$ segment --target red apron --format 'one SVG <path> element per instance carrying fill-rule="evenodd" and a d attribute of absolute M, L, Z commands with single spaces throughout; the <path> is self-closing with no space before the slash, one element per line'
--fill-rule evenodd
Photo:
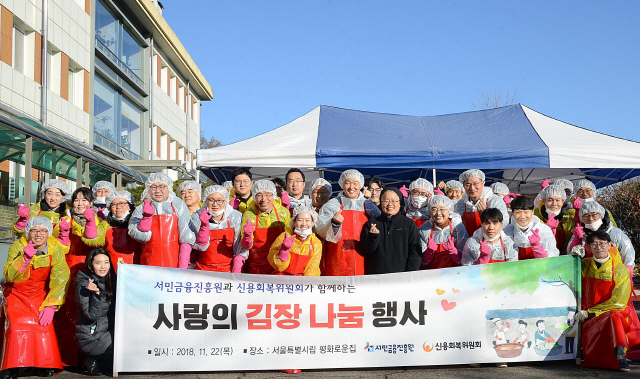
<path fill-rule="evenodd" d="M 253 245 L 249 252 L 248 267 L 247 273 L 268 275 L 273 272 L 273 268 L 268 260 L 268 254 L 271 246 L 278 236 L 284 231 L 284 227 L 280 221 L 279 215 L 274 206 L 272 211 L 275 212 L 278 225 L 278 227 L 274 227 L 258 228 L 258 222 L 259 216 L 261 212 L 259 210 L 256 215 L 256 228 L 253 234 Z"/>
<path fill-rule="evenodd" d="M 506 250 L 502 239 L 500 236 L 500 241 L 503 251 L 503 255 L 504 253 L 505 259 L 503 260 L 498 260 L 490 259 L 488 263 L 495 263 L 506 262 Z"/>
<path fill-rule="evenodd" d="M 233 257 L 233 245 L 235 233 L 230 224 L 230 220 L 227 220 L 227 228 L 223 229 L 209 231 L 210 241 L 207 250 L 199 252 L 196 264 L 196 270 L 200 270 L 222 272 L 231 272 L 231 265 Z"/>
<path fill-rule="evenodd" d="M 416 224 L 418 228 L 419 229 L 425 222 L 429 220 L 428 218 L 412 218 L 412 219 Z M 408 207 L 407 210 L 405 212 L 405 216 L 406 216 L 408 212 Z"/>
<path fill-rule="evenodd" d="M 465 208 L 464 212 L 462 216 L 462 221 L 470 237 L 476 230 L 480 228 L 481 224 L 480 213 L 478 212 L 467 212 L 467 206 L 465 201 Z"/>
<path fill-rule="evenodd" d="M 117 275 L 117 267 L 120 262 L 127 264 L 140 264 L 140 254 L 141 248 L 140 243 L 128 235 L 128 228 L 112 227 L 107 230 L 105 238 L 105 244 L 104 248 L 109 252 L 112 261 L 112 265 Z"/>
<path fill-rule="evenodd" d="M 6 282 L 3 286 L 4 290 L 3 309 L 5 318 L 4 331 L 4 338 L 1 370 L 20 367 L 32 367 L 62 369 L 62 363 L 54 328 L 53 323 L 43 327 L 39 323 L 39 308 L 46 297 L 49 289 L 48 285 L 51 266 L 34 269 L 29 265 L 30 277 L 21 283 Z M 50 265 L 52 261 L 51 255 L 49 259 Z"/>
<path fill-rule="evenodd" d="M 275 270 L 273 272 L 274 275 L 283 275 L 302 276 L 304 275 L 304 271 L 310 259 L 313 252 L 313 247 L 312 240 L 310 240 L 309 251 L 309 255 L 302 255 L 290 252 L 290 262 L 288 267 L 282 272 Z M 297 235 L 295 239 L 300 239 Z"/>
<path fill-rule="evenodd" d="M 558 248 L 562 255 L 566 254 L 566 248 L 563 248 L 565 245 L 566 234 L 563 228 L 563 224 L 564 223 L 560 222 L 556 230 L 555 238 L 556 242 L 556 247 Z"/>
<path fill-rule="evenodd" d="M 141 244 L 140 264 L 152 266 L 177 268 L 180 244 L 179 241 L 179 235 L 178 217 L 175 213 L 175 209 L 172 204 L 172 214 L 153 215 L 152 220 L 151 231 L 152 235 L 149 241 Z"/>
<path fill-rule="evenodd" d="M 364 256 L 360 250 L 360 237 L 363 226 L 369 219 L 366 210 L 361 211 L 353 210 L 344 210 L 341 203 L 342 216 L 344 220 L 341 226 L 342 230 L 342 239 L 337 243 L 328 243 L 327 256 L 325 263 L 325 276 L 345 276 L 364 275 L 366 265 Z"/>
<path fill-rule="evenodd" d="M 518 247 L 518 260 L 522 260 L 535 259 L 535 255 L 534 255 L 532 247 Z M 512 238 L 513 238 L 515 242 L 515 228 L 518 227 L 514 225 L 514 233 L 512 234 Z M 505 252 L 505 258 L 506 256 L 506 250 Z"/>
<path fill-rule="evenodd" d="M 449 253 L 444 249 L 443 244 L 439 244 L 433 259 L 424 269 L 440 269 L 442 268 L 457 267 L 461 265 L 453 261 L 450 257 Z M 429 239 L 433 238 L 433 236 L 435 225 L 434 221 L 431 230 Z M 452 227 L 450 219 L 449 224 L 450 235 L 452 236 Z"/>
<path fill-rule="evenodd" d="M 75 335 L 75 329 L 77 317 L 77 310 L 75 298 L 75 279 L 79 271 L 86 268 L 85 264 L 86 256 L 96 247 L 91 247 L 84 244 L 80 236 L 70 233 L 70 246 L 69 253 L 65 256 L 66 262 L 70 270 L 70 277 L 64 304 L 61 305 L 56 315 L 54 323 L 61 354 L 62 361 L 65 366 L 77 366 L 81 364 L 80 353 L 77 347 L 77 343 Z"/>

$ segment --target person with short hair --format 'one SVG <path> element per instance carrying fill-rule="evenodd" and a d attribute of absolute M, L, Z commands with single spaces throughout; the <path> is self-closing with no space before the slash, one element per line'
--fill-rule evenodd
<path fill-rule="evenodd" d="M 332 192 L 332 184 L 323 178 L 319 178 L 313 181 L 309 189 L 309 195 L 311 199 L 312 203 L 312 209 L 317 212 L 320 212 L 320 209 L 330 200 Z"/>
<path fill-rule="evenodd" d="M 566 201 L 566 193 L 562 186 L 552 184 L 543 189 L 540 194 L 542 201 L 541 205 L 534 210 L 534 215 L 538 217 L 541 221 L 550 227 L 556 241 L 556 246 L 562 255 L 566 254 L 568 244 L 576 224 L 574 217 L 575 209 L 565 209 L 564 205 Z"/>
<path fill-rule="evenodd" d="M 469 237 L 460 217 L 453 210 L 455 202 L 442 195 L 434 195 L 429 202 L 429 207 L 431 214 L 430 220 L 424 223 L 419 229 L 421 240 L 421 247 L 423 254 L 421 269 L 436 269 L 460 266 L 463 250 L 467 240 Z"/>
<path fill-rule="evenodd" d="M 484 186 L 485 180 L 485 175 L 481 170 L 475 169 L 471 169 L 462 173 L 459 178 L 465 189 L 465 193 L 460 200 L 456 203 L 455 212 L 459 214 L 468 233 L 471 235 L 480 228 L 481 224 L 480 213 L 486 209 L 491 208 L 495 208 L 502 212 L 503 218 L 503 222 L 505 226 L 509 224 L 509 217 L 506 205 L 502 198 L 494 194 L 490 188 Z"/>
<path fill-rule="evenodd" d="M 246 168 L 236 168 L 232 173 L 232 180 L 233 188 L 230 192 L 230 196 L 229 203 L 233 208 L 237 210 L 242 214 L 245 212 L 252 199 L 251 195 L 251 191 L 253 183 L 252 178 L 252 173 Z"/>
<path fill-rule="evenodd" d="M 94 196 L 94 209 L 96 213 L 101 219 L 105 220 L 109 212 L 106 206 L 106 197 L 112 192 L 116 190 L 115 186 L 111 182 L 105 181 L 98 181 L 92 188 Z"/>
<path fill-rule="evenodd" d="M 290 168 L 285 177 L 286 191 L 289 203 L 289 208 L 292 215 L 294 209 L 298 206 L 305 206 L 309 207 L 313 204 L 311 200 L 304 192 L 306 181 L 304 173 L 299 168 Z M 282 199 L 284 205 L 286 199 Z"/>
<path fill-rule="evenodd" d="M 411 183 L 409 187 L 409 195 L 407 199 L 407 203 L 405 209 L 405 215 L 413 220 L 419 229 L 424 223 L 430 219 L 431 215 L 429 207 L 429 202 L 433 195 L 433 185 L 427 180 L 423 178 L 418 178 Z"/>
<path fill-rule="evenodd" d="M 192 180 L 188 180 L 183 182 L 179 185 L 177 190 L 179 196 L 189 210 L 190 215 L 197 211 L 202 205 L 201 199 L 202 193 L 202 188 L 201 184 Z"/>
<path fill-rule="evenodd" d="M 385 187 L 384 183 L 380 179 L 372 177 L 365 181 L 363 189 L 363 196 L 369 200 L 377 206 L 381 205 L 380 204 L 380 196 Z"/>
<path fill-rule="evenodd" d="M 581 179 L 574 187 L 574 200 L 572 205 L 576 212 L 575 217 L 576 223 L 579 223 L 581 221 L 579 217 L 579 209 L 583 204 L 596 201 L 596 187 L 594 183 L 587 179 Z M 606 215 L 609 219 L 611 223 L 614 227 L 618 227 L 610 211 L 605 208 Z"/>
<path fill-rule="evenodd" d="M 127 191 L 113 191 L 108 194 L 106 198 L 106 208 L 109 212 L 106 220 L 110 227 L 106 232 L 104 249 L 109 253 L 113 269 L 117 274 L 118 264 L 140 264 L 140 259 L 141 247 L 140 242 L 131 237 L 128 232 L 129 222 L 135 208 L 135 203 L 132 195 Z"/>
<path fill-rule="evenodd" d="M 512 238 L 514 242 L 514 248 L 518 250 L 518 260 L 522 260 L 538 258 L 554 257 L 559 255 L 559 251 L 556 246 L 556 241 L 550 228 L 540 221 L 538 217 L 534 215 L 534 203 L 529 197 L 521 196 L 514 199 L 511 203 L 512 214 L 511 219 L 511 223 L 504 228 L 504 233 Z"/>
<path fill-rule="evenodd" d="M 67 205 L 66 203 L 70 198 L 72 192 L 64 181 L 57 179 L 50 179 L 42 184 L 40 192 L 42 200 L 34 205 L 19 205 L 17 212 L 19 218 L 14 224 L 12 230 L 14 234 L 19 238 L 24 234 L 24 229 L 27 222 L 30 218 L 37 216 L 45 217 L 51 221 L 54 227 L 52 235 L 57 238 L 59 234 L 58 224 L 62 218 L 66 215 Z"/>
<path fill-rule="evenodd" d="M 518 260 L 518 252 L 514 247 L 514 243 L 512 239 L 503 232 L 503 212 L 495 208 L 487 208 L 480 214 L 481 222 L 481 227 L 477 229 L 467 241 L 464 247 L 462 255 L 461 264 L 466 265 L 505 262 Z"/>
<path fill-rule="evenodd" d="M 565 201 L 563 205 L 563 209 L 566 210 L 573 209 L 572 204 L 573 200 L 571 199 L 574 189 L 574 185 L 569 179 L 559 178 L 552 183 L 555 185 L 562 187 L 565 192 Z"/>
<path fill-rule="evenodd" d="M 462 197 L 464 193 L 464 187 L 462 183 L 456 180 L 451 180 L 446 182 L 446 189 L 445 194 L 447 197 L 455 202 L 459 201 Z"/>

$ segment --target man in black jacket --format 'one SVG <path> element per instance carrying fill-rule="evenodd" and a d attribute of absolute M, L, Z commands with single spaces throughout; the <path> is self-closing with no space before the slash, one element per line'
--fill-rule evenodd
<path fill-rule="evenodd" d="M 404 207 L 404 199 L 400 191 L 395 187 L 386 187 L 382 193 L 380 199 L 381 215 L 368 221 L 363 228 L 360 241 L 363 251 L 368 255 L 367 274 L 379 274 L 419 270 L 422 258 L 422 253 L 418 229 L 414 221 L 400 212 Z"/>

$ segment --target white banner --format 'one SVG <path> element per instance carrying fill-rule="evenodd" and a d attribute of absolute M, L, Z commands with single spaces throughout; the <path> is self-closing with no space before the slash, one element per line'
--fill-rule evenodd
<path fill-rule="evenodd" d="M 577 348 L 574 325 L 569 321 L 570 308 L 576 307 L 580 281 L 579 259 L 570 256 L 394 274 L 349 277 L 301 277 L 219 273 L 130 265 L 119 265 L 115 334 L 114 372 L 232 371 L 438 365 L 573 359 Z"/>

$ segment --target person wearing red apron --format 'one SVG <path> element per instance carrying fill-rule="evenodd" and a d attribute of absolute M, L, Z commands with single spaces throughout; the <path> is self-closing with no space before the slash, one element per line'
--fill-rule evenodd
<path fill-rule="evenodd" d="M 149 199 L 144 200 L 134 211 L 128 226 L 129 235 L 141 243 L 140 264 L 160 267 L 181 268 L 187 269 L 191 258 L 192 246 L 195 242 L 195 233 L 189 210 L 183 201 L 172 192 L 173 180 L 163 173 L 151 173 L 144 185 L 148 191 Z"/>
<path fill-rule="evenodd" d="M 56 179 L 51 179 L 42 184 L 41 190 L 42 200 L 38 203 L 31 205 L 20 205 L 17 212 L 19 217 L 12 229 L 13 233 L 19 238 L 24 234 L 24 229 L 27 221 L 31 218 L 37 216 L 41 216 L 50 220 L 54 227 L 53 236 L 57 238 L 59 232 L 56 226 L 62 216 L 64 217 L 67 207 L 66 203 L 69 199 L 71 192 L 64 181 Z"/>
<path fill-rule="evenodd" d="M 268 257 L 269 262 L 273 269 L 272 274 L 277 275 L 310 276 L 320 276 L 320 265 L 322 253 L 322 243 L 313 231 L 313 227 L 318 218 L 317 213 L 307 206 L 297 206 L 293 211 L 293 215 L 291 221 L 291 225 L 294 233 L 290 235 L 286 232 L 279 235 L 271 246 Z"/>
<path fill-rule="evenodd" d="M 452 212 L 455 203 L 443 195 L 435 195 L 431 200 L 428 207 L 432 218 L 419 229 L 423 253 L 421 269 L 436 269 L 460 266 L 463 250 L 468 237 L 466 230 L 459 216 Z"/>
<path fill-rule="evenodd" d="M 534 215 L 534 204 L 532 200 L 524 196 L 518 196 L 511 203 L 512 214 L 511 219 L 511 223 L 504 228 L 504 232 L 514 240 L 514 248 L 518 250 L 518 260 L 522 260 L 538 258 L 554 257 L 559 255 L 559 251 L 556 246 L 556 241 L 552 231 L 548 226 L 541 222 L 539 218 Z"/>
<path fill-rule="evenodd" d="M 628 271 L 620 259 L 620 255 L 615 252 L 611 253 L 611 238 L 606 232 L 596 231 L 587 237 L 587 242 L 593 253 L 593 257 L 584 259 L 582 263 L 582 310 L 576 313 L 574 319 L 582 324 L 582 346 L 584 360 L 582 366 L 612 370 L 629 371 L 629 365 L 625 358 L 626 350 L 636 350 L 640 348 L 640 334 L 636 325 L 637 319 L 632 317 L 631 312 L 635 313 L 630 300 L 630 296 L 632 289 Z"/>
<path fill-rule="evenodd" d="M 566 192 L 562 186 L 552 184 L 543 189 L 540 195 L 543 203 L 540 207 L 534 210 L 534 215 L 538 217 L 541 221 L 551 228 L 556 240 L 556 246 L 561 254 L 566 254 L 568 244 L 576 224 L 574 219 L 575 209 L 570 209 L 564 210 L 563 206 L 566 200 Z"/>
<path fill-rule="evenodd" d="M 290 212 L 278 202 L 275 185 L 271 181 L 265 180 L 258 180 L 253 185 L 252 196 L 255 201 L 244 214 L 242 218 L 242 231 L 241 242 L 242 252 L 234 256 L 232 266 L 232 272 L 237 273 L 244 272 L 255 274 L 270 275 L 273 270 L 268 260 L 269 251 L 272 244 L 281 233 L 285 232 L 292 233 L 289 225 L 290 217 Z"/>
<path fill-rule="evenodd" d="M 8 259 L 4 266 L 4 276 L 7 280 L 3 285 L 3 345 L 1 370 L 8 370 L 16 377 L 18 368 L 27 367 L 36 367 L 38 375 L 49 376 L 63 368 L 58 346 L 58 342 L 52 322 L 56 310 L 64 302 L 66 289 L 69 279 L 69 270 L 64 257 L 66 249 L 51 235 L 54 225 L 46 218 L 37 216 L 30 219 L 25 226 L 23 236 L 12 244 L 8 252 Z"/>
<path fill-rule="evenodd" d="M 106 233 L 109 226 L 107 222 L 100 219 L 95 213 L 93 206 L 93 193 L 88 187 L 80 187 L 72 195 L 72 208 L 69 209 L 68 216 L 63 219 L 60 224 L 65 223 L 71 223 L 71 232 L 69 236 L 69 250 L 65 258 L 70 271 L 70 283 L 74 282 L 78 271 L 84 268 L 86 257 L 89 252 L 95 248 L 104 246 Z M 78 366 L 80 361 L 79 351 L 77 347 L 75 335 L 75 327 L 77 316 L 75 300 L 74 286 L 70 285 L 67 292 L 65 302 L 59 309 L 55 324 L 55 328 L 58 340 L 63 364 L 67 366 Z"/>
<path fill-rule="evenodd" d="M 216 185 L 205 188 L 204 195 L 204 206 L 193 214 L 192 221 L 198 231 L 193 250 L 198 251 L 195 269 L 220 272 L 231 272 L 233 256 L 241 251 L 240 243 L 242 215 L 228 204 L 229 193 L 224 187 Z"/>
<path fill-rule="evenodd" d="M 482 213 L 481 218 L 481 226 L 466 242 L 462 255 L 461 264 L 466 265 L 494 263 L 518 260 L 518 252 L 514 247 L 514 243 L 512 239 L 502 231 L 502 212 L 494 208 L 489 208 Z"/>
<path fill-rule="evenodd" d="M 381 214 L 380 209 L 373 203 L 365 198 L 360 191 L 364 182 L 364 176 L 356 170 L 346 170 L 341 174 L 338 183 L 344 190 L 335 198 L 330 200 L 322 207 L 316 227 L 316 233 L 327 242 L 324 276 L 342 276 L 365 275 L 365 258 L 360 246 L 360 238 L 363 226 L 371 218 L 375 218 Z"/>
<path fill-rule="evenodd" d="M 113 190 L 106 197 L 105 204 L 107 212 L 106 220 L 111 227 L 106 231 L 104 249 L 109 252 L 114 270 L 117 273 L 118 264 L 140 264 L 141 244 L 128 234 L 128 226 L 132 213 L 135 208 L 133 197 L 128 191 L 119 191 Z"/>
<path fill-rule="evenodd" d="M 505 226 L 509 224 L 509 215 L 504 200 L 500 197 L 494 194 L 490 188 L 484 187 L 485 181 L 485 175 L 481 170 L 473 169 L 462 173 L 459 178 L 464 187 L 465 193 L 456 205 L 455 210 L 461 217 L 466 230 L 471 235 L 480 228 L 482 222 L 480 218 L 481 213 L 486 209 L 491 208 L 495 208 L 500 210 L 503 216 L 503 222 Z"/>
<path fill-rule="evenodd" d="M 407 199 L 407 204 L 405 210 L 405 215 L 413 220 L 419 229 L 426 221 L 430 219 L 429 201 L 433 195 L 433 186 L 429 181 L 423 178 L 419 178 L 412 182 L 409 187 L 409 195 Z"/>

